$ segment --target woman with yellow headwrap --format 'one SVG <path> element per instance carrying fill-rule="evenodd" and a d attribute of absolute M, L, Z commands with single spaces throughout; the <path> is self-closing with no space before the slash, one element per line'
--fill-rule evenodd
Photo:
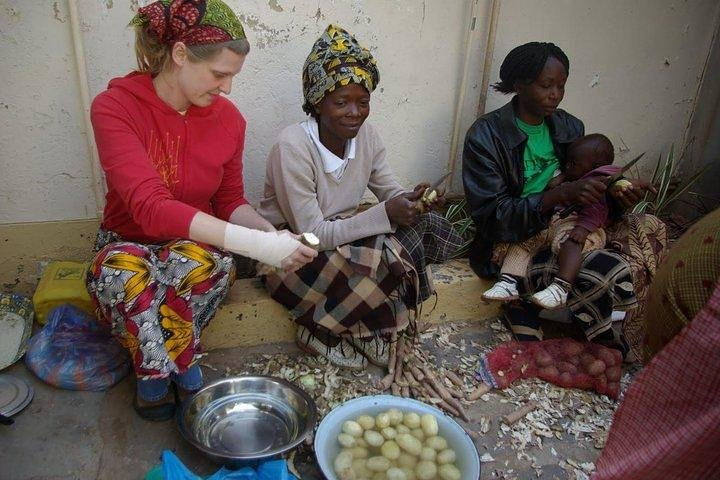
<path fill-rule="evenodd" d="M 129 350 L 137 378 L 137 394 L 132 405 L 143 419 L 159 421 L 172 418 L 176 401 L 169 387 L 172 380 L 182 395 L 202 387 L 202 375 L 197 362 L 200 352 L 200 331 L 210 322 L 234 278 L 233 251 L 291 271 L 311 260 L 317 254 L 292 235 L 281 235 L 248 204 L 243 195 L 242 160 L 246 121 L 231 102 L 220 95 L 230 93 L 233 77 L 239 73 L 250 47 L 242 26 L 233 11 L 220 0 L 161 0 L 140 8 L 134 21 L 139 70 L 112 82 L 93 102 L 91 115 L 100 161 L 106 177 L 108 190 L 101 228 L 96 241 L 96 254 L 86 280 L 100 320 L 108 324 L 121 344 Z"/>
<path fill-rule="evenodd" d="M 418 185 L 411 193 L 404 189 L 393 176 L 382 141 L 374 128 L 365 121 L 369 114 L 371 93 L 377 88 L 380 78 L 375 59 L 352 35 L 338 26 L 330 25 L 313 46 L 303 68 L 304 111 L 310 116 L 307 120 L 284 129 L 269 154 L 264 195 L 258 211 L 276 227 L 287 227 L 295 232 L 313 232 L 320 240 L 320 253 L 314 261 L 295 272 L 268 276 L 267 285 L 272 296 L 290 309 L 298 327 L 298 344 L 314 353 L 326 356 L 333 363 L 347 368 L 362 369 L 368 360 L 377 365 L 388 365 L 387 343 L 392 334 L 407 327 L 410 320 L 407 310 L 416 311 L 418 305 L 433 293 L 428 264 L 445 261 L 463 242 L 445 219 L 434 213 L 422 213 L 415 207 L 426 185 Z M 380 202 L 360 213 L 357 208 L 368 187 Z"/>

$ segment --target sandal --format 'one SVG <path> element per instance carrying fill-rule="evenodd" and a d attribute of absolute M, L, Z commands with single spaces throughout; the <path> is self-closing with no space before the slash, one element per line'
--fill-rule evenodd
<path fill-rule="evenodd" d="M 141 406 L 139 405 L 136 392 L 133 398 L 133 407 L 137 414 L 144 420 L 149 421 L 160 422 L 170 420 L 175 415 L 176 404 L 175 402 L 171 402 L 154 405 Z"/>
<path fill-rule="evenodd" d="M 342 368 L 359 371 L 363 370 L 367 368 L 367 360 L 364 356 L 357 353 L 351 344 L 344 339 L 340 339 L 340 342 L 336 346 L 332 347 L 324 344 L 305 327 L 299 326 L 297 333 L 297 343 L 301 350 L 311 354 L 324 357 L 332 364 Z"/>

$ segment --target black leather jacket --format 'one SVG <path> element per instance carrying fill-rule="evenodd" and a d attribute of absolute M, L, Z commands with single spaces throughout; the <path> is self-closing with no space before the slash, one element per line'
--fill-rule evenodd
<path fill-rule="evenodd" d="M 479 276 L 492 279 L 497 276 L 498 268 L 490 262 L 493 244 L 497 242 L 518 243 L 546 228 L 550 215 L 543 215 L 540 210 L 542 193 L 532 194 L 522 199 L 521 195 L 524 185 L 523 154 L 528 137 L 517 127 L 513 106 L 514 98 L 508 104 L 479 118 L 468 131 L 465 139 L 463 155 L 463 181 L 465 193 L 476 228 L 476 235 L 470 251 L 470 265 Z M 553 144 L 560 163 L 564 164 L 567 146 L 576 139 L 584 135 L 584 125 L 580 120 L 559 108 L 548 118 Z"/>

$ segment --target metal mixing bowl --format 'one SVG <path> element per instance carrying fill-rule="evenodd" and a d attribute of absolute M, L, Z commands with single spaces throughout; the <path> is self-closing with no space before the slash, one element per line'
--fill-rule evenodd
<path fill-rule="evenodd" d="M 315 402 L 301 388 L 283 379 L 263 376 L 245 376 L 220 380 L 206 386 L 185 401 L 178 410 L 177 421 L 181 433 L 185 439 L 214 461 L 229 466 L 239 466 L 276 457 L 296 447 L 312 432 L 316 422 L 317 412 Z"/>

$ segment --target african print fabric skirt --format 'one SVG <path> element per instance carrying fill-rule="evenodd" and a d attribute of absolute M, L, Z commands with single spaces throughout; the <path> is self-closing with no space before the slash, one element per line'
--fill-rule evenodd
<path fill-rule="evenodd" d="M 201 352 L 200 333 L 213 317 L 220 303 L 225 297 L 234 278 L 234 266 L 231 254 L 187 240 L 177 240 L 161 245 L 144 245 L 125 241 L 108 243 L 96 254 L 88 273 L 87 284 L 90 295 L 97 307 L 98 319 L 109 326 L 114 336 L 130 353 L 136 374 L 139 378 L 165 378 L 174 373 L 183 374 L 195 362 Z M 101 231 L 98 237 L 99 246 L 112 238 L 112 233 Z"/>
<path fill-rule="evenodd" d="M 392 235 L 379 235 L 366 238 L 320 253 L 313 262 L 292 273 L 268 276 L 266 282 L 267 288 L 273 298 L 287 307 L 296 323 L 307 328 L 314 334 L 322 333 L 337 336 L 367 337 L 405 329 L 412 320 L 409 311 L 416 312 L 419 304 L 430 297 L 434 292 L 429 264 L 445 262 L 462 244 L 462 239 L 447 220 L 436 213 L 420 215 L 416 224 L 400 228 Z"/>
<path fill-rule="evenodd" d="M 655 268 L 666 251 L 667 239 L 664 224 L 653 215 L 628 215 L 624 220 L 606 229 L 608 244 L 611 248 L 584 253 L 581 269 L 569 295 L 567 306 L 570 310 L 573 323 L 581 331 L 586 339 L 620 349 L 624 356 L 631 347 L 637 356 L 642 336 L 637 324 L 642 321 L 636 312 L 643 310 L 650 281 L 655 273 Z M 527 302 L 519 301 L 504 306 L 505 317 L 516 337 L 525 340 L 543 340 L 539 308 Z M 527 277 L 523 286 L 525 292 L 539 291 L 551 283 L 558 269 L 556 258 L 548 248 L 538 253 L 527 271 Z M 628 311 L 621 336 L 616 334 L 612 327 L 612 311 Z M 493 257 L 494 262 L 502 261 L 502 251 L 496 250 Z"/>

